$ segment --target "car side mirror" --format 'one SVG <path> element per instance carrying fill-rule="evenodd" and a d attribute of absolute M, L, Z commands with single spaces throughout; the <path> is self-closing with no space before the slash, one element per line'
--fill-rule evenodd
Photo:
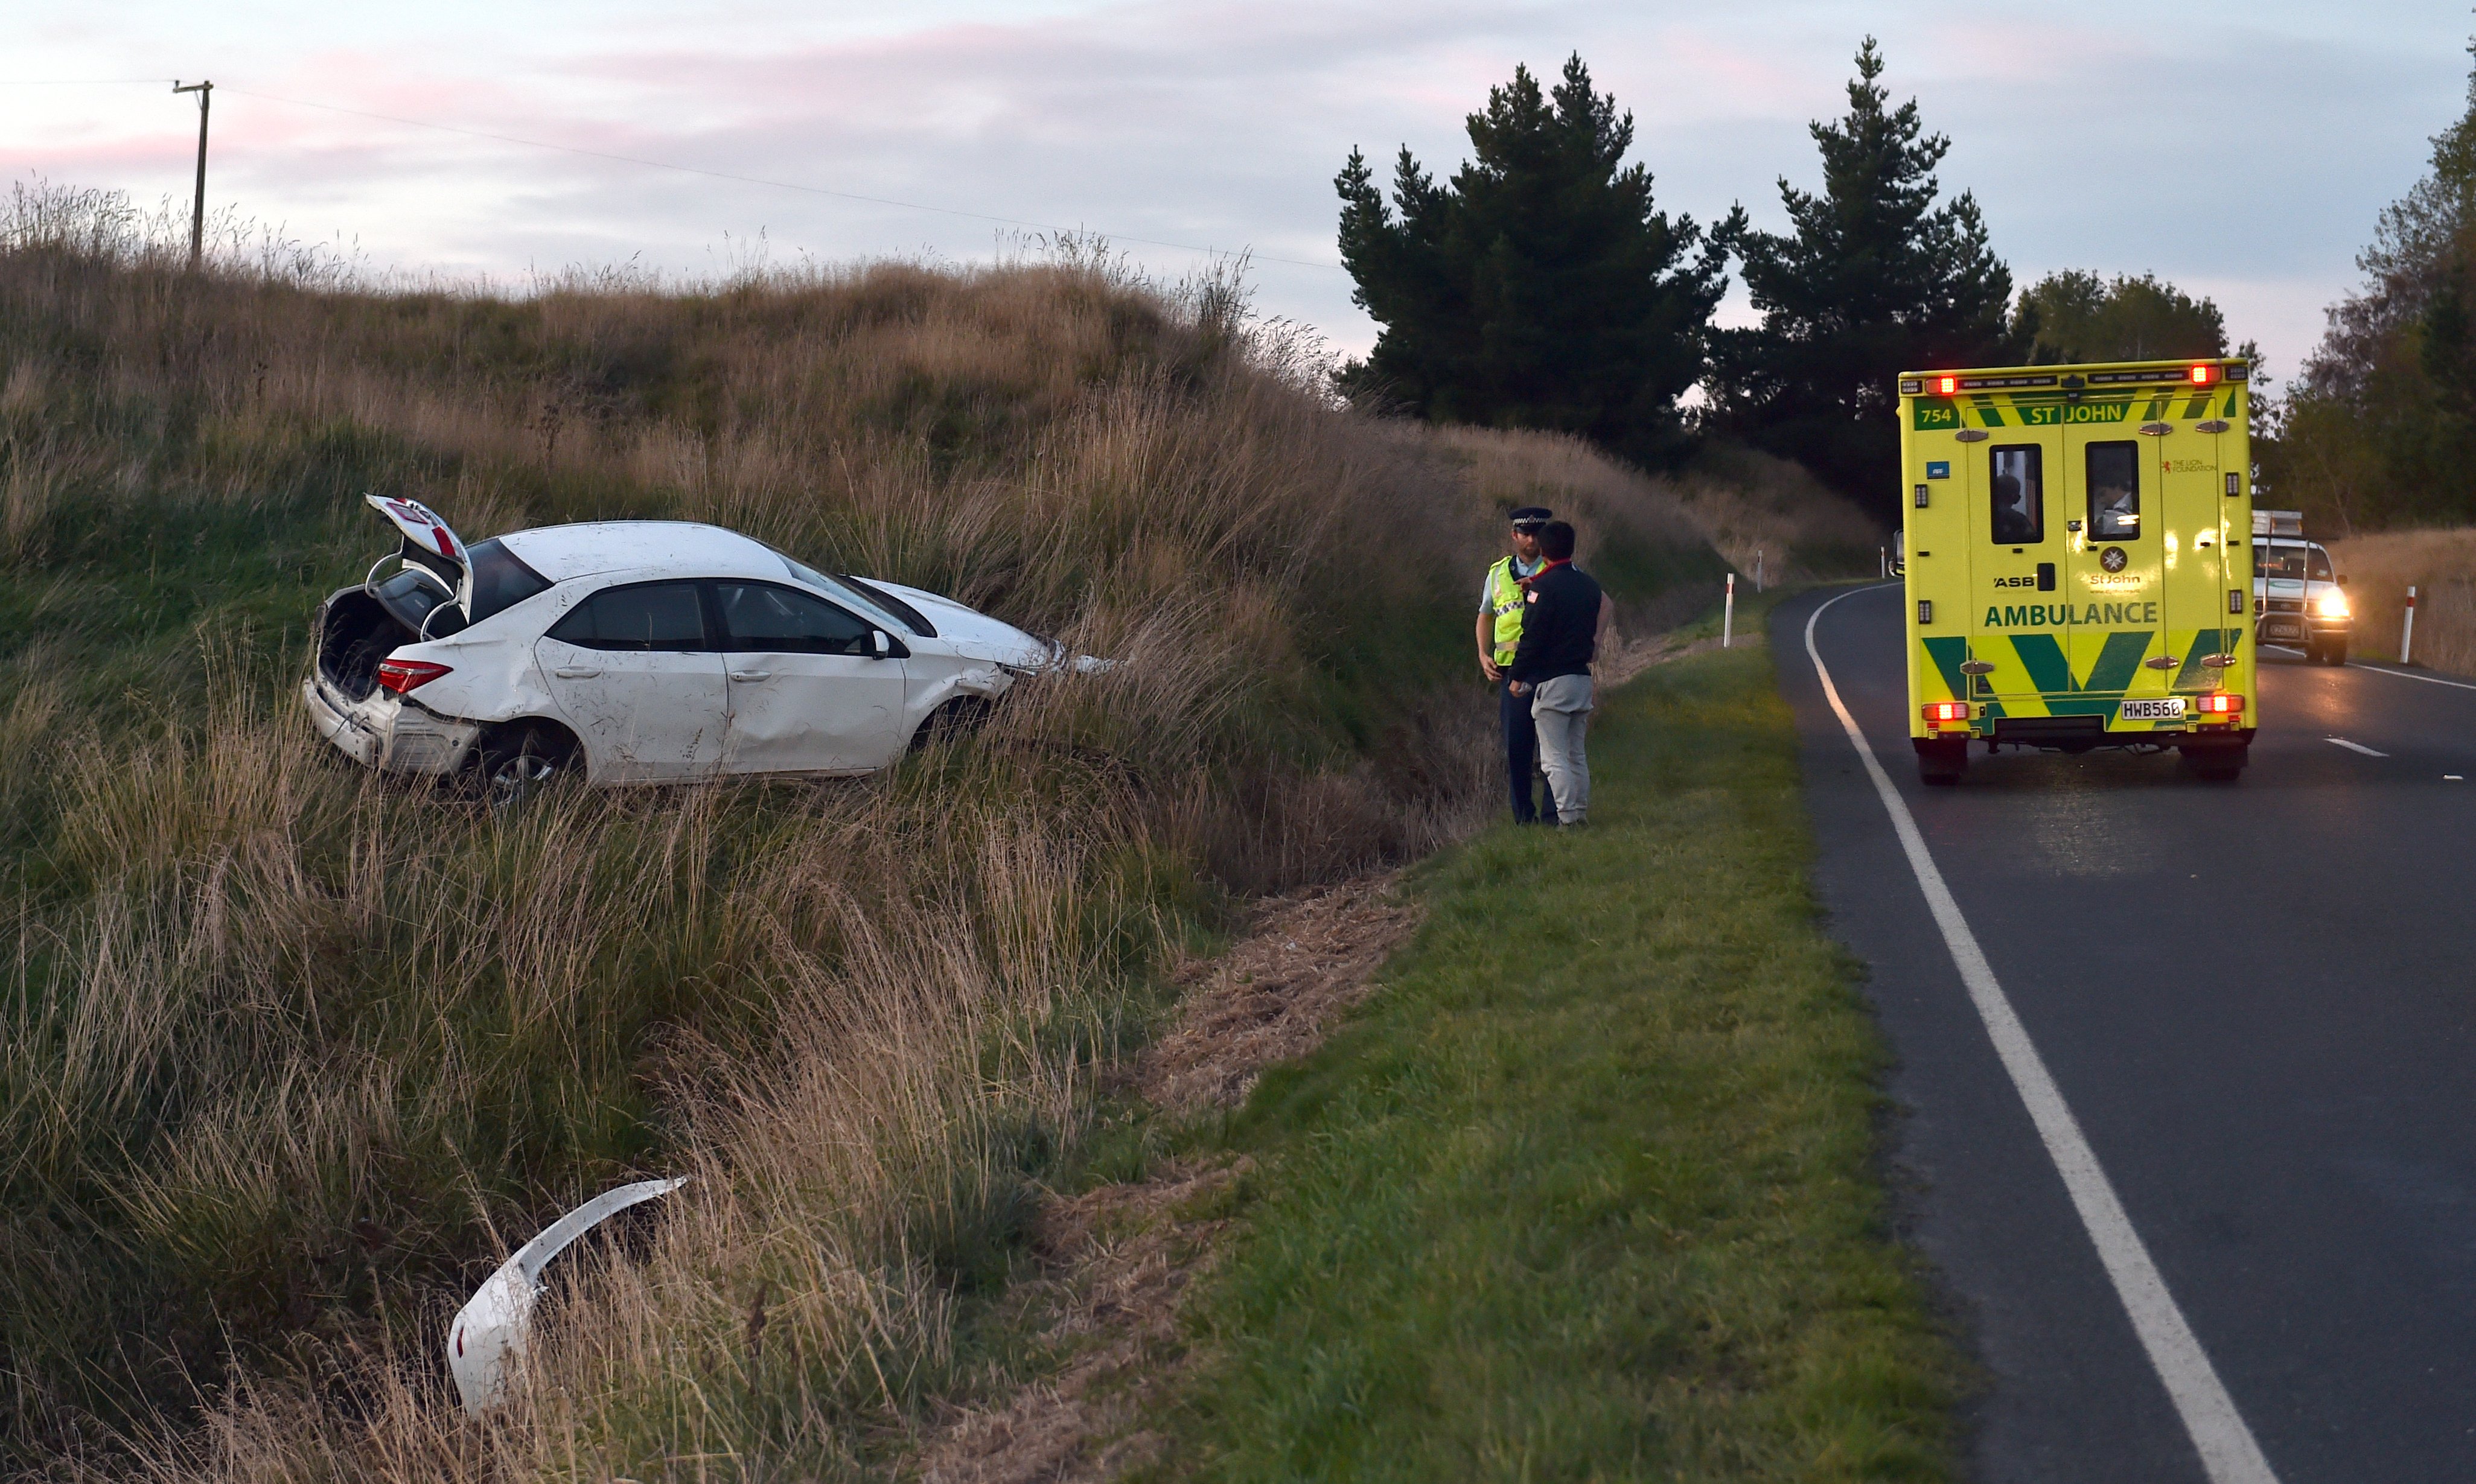
<path fill-rule="evenodd" d="M 892 653 L 892 642 L 890 637 L 883 630 L 872 630 L 872 641 L 873 651 L 876 657 L 887 657 Z"/>

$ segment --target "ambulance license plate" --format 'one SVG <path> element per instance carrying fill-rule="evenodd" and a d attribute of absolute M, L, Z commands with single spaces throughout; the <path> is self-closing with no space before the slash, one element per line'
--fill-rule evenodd
<path fill-rule="evenodd" d="M 2185 714 L 2185 702 L 2183 698 L 2130 700 L 2121 703 L 2118 715 L 2125 720 L 2181 720 Z"/>
<path fill-rule="evenodd" d="M 2301 624 L 2290 621 L 2273 622 L 2267 625 L 2268 637 L 2293 639 L 2302 637 Z"/>

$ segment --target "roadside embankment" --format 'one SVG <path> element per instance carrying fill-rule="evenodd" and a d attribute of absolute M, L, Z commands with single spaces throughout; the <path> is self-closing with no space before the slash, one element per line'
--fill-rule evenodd
<path fill-rule="evenodd" d="M 2347 594 L 2355 618 L 2352 652 L 2365 657 L 2394 659 L 2398 656 L 2407 587 L 2418 588 L 2413 659 L 2421 666 L 2476 677 L 2476 528 L 2443 528 L 2376 532 L 2327 543 L 2337 572 L 2350 579 Z"/>
<path fill-rule="evenodd" d="M 1881 1044 L 1855 990 L 1855 967 L 1818 926 L 1791 723 L 1760 643 L 1671 660 L 1608 698 L 1593 726 L 1594 805 L 1587 832 L 1493 829 L 1413 871 L 1405 888 L 1428 915 L 1352 1019 L 1303 1062 L 1269 1073 L 1238 1116 L 1196 1133 L 1181 1157 L 1243 1170 L 1207 1214 L 1232 1222 L 1216 1270 L 1197 1283 L 1173 1386 L 1145 1410 L 1147 1477 L 1429 1479 L 1449 1477 L 1933 1478 L 1947 1473 L 1954 1353 L 1929 1318 L 1920 1281 L 1891 1236 L 1874 1157 Z"/>
<path fill-rule="evenodd" d="M 611 276 L 547 282 L 526 296 L 359 284 L 310 260 L 186 268 L 186 248 L 138 239 L 108 197 L 22 193 L 0 210 L 0 893 L 13 928 L 0 1034 L 0 1472 L 166 1479 L 865 1478 L 991 1362 L 991 1315 L 1037 1255 L 1045 1192 L 1105 1152 L 1104 1101 L 1185 990 L 1173 972 L 1245 927 L 1254 903 L 1397 865 L 1468 833 L 1489 796 L 1488 723 L 1469 653 L 1476 578 L 1524 497 L 1585 513 L 1593 536 L 1710 594 L 1721 561 L 1652 483 L 1567 441 L 1480 433 L 1478 453 L 1340 407 L 1309 344 L 1251 319 L 1227 275 L 1149 284 L 1086 244 L 987 269 L 880 262 L 675 287 Z M 537 524 L 628 516 L 712 520 L 826 566 L 928 586 L 1122 663 L 1104 675 L 1028 683 L 976 737 L 929 746 L 875 779 L 553 794 L 510 814 L 369 777 L 310 734 L 295 699 L 310 613 L 387 548 L 363 490 L 421 498 L 475 540 Z M 561 1262 L 518 1396 L 484 1422 L 461 1415 L 439 1364 L 445 1320 L 513 1247 L 582 1197 L 634 1177 L 689 1174 L 694 1183 Z"/>

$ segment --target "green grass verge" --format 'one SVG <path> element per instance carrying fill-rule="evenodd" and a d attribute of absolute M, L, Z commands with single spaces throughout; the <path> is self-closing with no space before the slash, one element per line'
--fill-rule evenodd
<path fill-rule="evenodd" d="M 1260 1160 L 1232 1250 L 1197 1298 L 1199 1366 L 1159 1425 L 1176 1441 L 1160 1474 L 1245 1479 L 1910 1479 L 1947 1475 L 1955 1358 L 1887 1224 L 1873 1161 L 1881 1044 L 1855 993 L 1857 966 L 1819 930 L 1790 717 L 1758 642 L 1662 667 L 1608 699 L 1590 738 L 1597 795 L 1587 834 L 1498 829 L 1429 864 L 1415 880 L 1433 915 L 1356 1019 L 1308 1061 L 1270 1076 L 1225 1137 Z"/>

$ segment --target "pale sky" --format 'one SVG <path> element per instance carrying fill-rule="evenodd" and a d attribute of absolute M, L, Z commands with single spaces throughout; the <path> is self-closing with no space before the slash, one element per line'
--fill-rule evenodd
<path fill-rule="evenodd" d="M 433 0 L 423 5 L 0 1 L 0 173 L 188 204 L 197 115 L 170 79 L 216 81 L 208 199 L 311 241 L 342 241 L 375 267 L 522 286 L 532 270 L 631 261 L 670 273 L 720 275 L 762 250 L 778 262 L 902 255 L 981 261 L 1003 249 L 1003 224 L 552 151 L 337 111 L 352 110 L 835 191 L 1109 234 L 1149 269 L 1175 278 L 1204 256 L 1132 238 L 1254 254 L 1258 309 L 1314 324 L 1341 350 L 1362 352 L 1374 337 L 1336 265 L 1332 177 L 1354 143 L 1384 163 L 1405 142 L 1441 177 L 1466 157 L 1462 120 L 1520 62 L 1548 75 L 1575 49 L 1638 122 L 1636 155 L 1654 171 L 1661 206 L 1709 221 L 1742 200 L 1761 226 L 1781 226 L 1775 178 L 1820 184 L 1807 121 L 1839 114 L 1859 37 L 1880 37 L 1891 88 L 1954 142 L 1940 171 L 1946 190 L 1973 189 L 2018 284 L 2057 268 L 2159 274 L 2224 308 L 2232 338 L 2257 337 L 2282 379 L 2319 337 L 2323 307 L 2349 287 L 2377 212 L 2422 173 L 2430 138 L 2465 108 L 2470 14 L 2448 5 L 2221 3 L 2139 8 L 1873 3 L 1303 3 L 1300 0 L 918 0 L 906 5 Z"/>

